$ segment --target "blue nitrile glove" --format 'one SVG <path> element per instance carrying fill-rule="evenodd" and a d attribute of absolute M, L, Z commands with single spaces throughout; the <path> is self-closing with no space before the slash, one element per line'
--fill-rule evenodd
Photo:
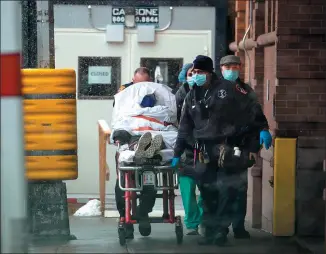
<path fill-rule="evenodd" d="M 180 159 L 179 157 L 174 157 L 172 160 L 171 166 L 173 167 L 177 167 L 179 165 Z"/>
<path fill-rule="evenodd" d="M 272 143 L 272 137 L 269 131 L 265 130 L 264 130 L 260 132 L 260 143 L 261 145 L 264 144 L 266 149 L 268 150 L 270 147 Z"/>

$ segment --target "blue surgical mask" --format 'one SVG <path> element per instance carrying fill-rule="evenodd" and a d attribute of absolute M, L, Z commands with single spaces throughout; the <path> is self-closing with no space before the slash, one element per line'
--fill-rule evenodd
<path fill-rule="evenodd" d="M 231 70 L 224 70 L 222 74 L 223 74 L 224 79 L 231 81 L 234 81 L 238 79 L 239 75 L 239 71 Z"/>
<path fill-rule="evenodd" d="M 206 82 L 206 75 L 204 74 L 194 74 L 196 75 L 192 75 L 194 76 L 192 77 L 197 86 L 203 86 Z"/>
<path fill-rule="evenodd" d="M 188 77 L 187 80 L 188 85 L 191 87 L 193 87 L 194 83 L 195 83 L 193 77 Z"/>

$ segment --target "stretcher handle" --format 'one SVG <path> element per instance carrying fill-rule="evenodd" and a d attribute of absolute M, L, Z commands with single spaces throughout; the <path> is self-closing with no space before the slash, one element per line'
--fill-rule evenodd
<path fill-rule="evenodd" d="M 145 168 L 142 166 L 122 166 L 124 167 L 119 167 L 119 170 L 124 171 L 135 171 L 142 170 Z M 173 170 L 173 167 L 171 166 L 153 166 L 152 168 L 155 170 Z"/>

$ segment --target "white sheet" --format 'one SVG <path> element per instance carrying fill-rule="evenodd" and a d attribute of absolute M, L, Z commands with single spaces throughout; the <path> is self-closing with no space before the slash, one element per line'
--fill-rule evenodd
<path fill-rule="evenodd" d="M 140 104 L 146 95 L 154 93 L 157 101 L 155 106 L 166 106 L 167 108 L 164 113 L 167 118 L 166 120 L 169 120 L 174 123 L 177 121 L 177 108 L 174 94 L 172 93 L 172 89 L 167 86 L 166 85 L 152 82 L 140 82 L 128 87 L 128 88 L 123 90 L 114 96 L 115 101 L 115 105 L 113 111 L 111 124 L 113 129 L 117 129 L 115 125 L 119 123 L 121 117 L 136 114 L 136 112 L 141 112 L 145 111 L 149 114 L 151 113 L 155 114 L 155 113 L 159 112 L 159 108 L 141 108 Z"/>
<path fill-rule="evenodd" d="M 171 149 L 174 147 L 177 135 L 177 128 L 171 124 L 167 126 L 163 123 L 171 123 L 175 124 L 177 120 L 177 110 L 175 98 L 171 91 L 173 91 L 166 85 L 150 82 L 142 82 L 133 85 L 115 95 L 115 104 L 113 112 L 111 124 L 112 126 L 112 132 L 111 137 L 113 136 L 115 130 L 120 130 L 122 129 L 127 131 L 132 135 L 141 135 L 148 131 L 151 132 L 153 137 L 159 134 L 163 136 L 163 140 L 167 148 Z M 154 107 L 143 108 L 139 105 L 145 95 L 151 94 L 155 94 L 157 101 Z M 111 138 L 111 143 L 114 141 Z"/>
<path fill-rule="evenodd" d="M 119 157 L 119 163 L 125 162 L 126 163 L 132 163 L 134 159 L 135 151 L 125 150 L 126 151 L 121 151 Z M 161 155 L 162 159 L 162 164 L 164 164 L 171 161 L 173 157 L 174 153 L 173 149 L 164 149 L 160 151 L 159 150 L 158 154 Z"/>

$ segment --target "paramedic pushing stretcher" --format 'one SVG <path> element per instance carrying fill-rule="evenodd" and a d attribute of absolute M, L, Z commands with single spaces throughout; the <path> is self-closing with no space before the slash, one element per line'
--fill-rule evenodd
<path fill-rule="evenodd" d="M 137 213 L 139 216 L 139 227 L 142 227 L 144 231 L 150 232 L 151 228 L 148 215 L 152 210 L 155 204 L 156 195 L 156 191 L 149 189 L 144 189 L 140 194 L 139 205 L 137 208 Z M 134 73 L 133 82 L 124 85 L 120 87 L 119 92 L 123 90 L 136 83 L 141 82 L 151 81 L 150 75 L 150 71 L 145 67 L 141 67 L 136 69 Z M 121 190 L 119 186 L 119 181 L 117 177 L 115 188 L 115 194 L 116 204 L 120 217 L 125 217 L 125 197 L 124 199 L 125 192 Z M 151 107 L 155 105 L 152 96 L 145 96 L 141 104 L 142 107 Z M 134 229 L 133 224 L 126 224 L 126 239 L 134 239 Z M 140 137 L 128 137 L 130 143 L 137 142 Z M 116 170 L 118 170 L 118 161 L 119 153 L 116 153 L 115 160 L 116 158 Z M 124 178 L 122 178 L 122 184 L 124 187 Z M 118 178 L 118 171 L 117 176 Z"/>
<path fill-rule="evenodd" d="M 237 196 L 237 177 L 239 169 L 245 169 L 253 165 L 250 154 L 255 154 L 260 150 L 259 137 L 260 124 L 255 121 L 258 110 L 258 104 L 251 99 L 242 90 L 237 88 L 236 84 L 227 80 L 217 78 L 213 71 L 213 60 L 206 56 L 197 56 L 193 63 L 192 74 L 195 85 L 186 97 L 182 110 L 172 166 L 176 166 L 187 145 L 187 137 L 193 135 L 195 140 L 194 160 L 198 184 L 204 204 L 204 214 L 203 223 L 206 228 L 204 238 L 199 240 L 198 244 L 211 244 L 224 245 L 227 240 L 228 228 L 232 222 L 233 207 Z"/>

